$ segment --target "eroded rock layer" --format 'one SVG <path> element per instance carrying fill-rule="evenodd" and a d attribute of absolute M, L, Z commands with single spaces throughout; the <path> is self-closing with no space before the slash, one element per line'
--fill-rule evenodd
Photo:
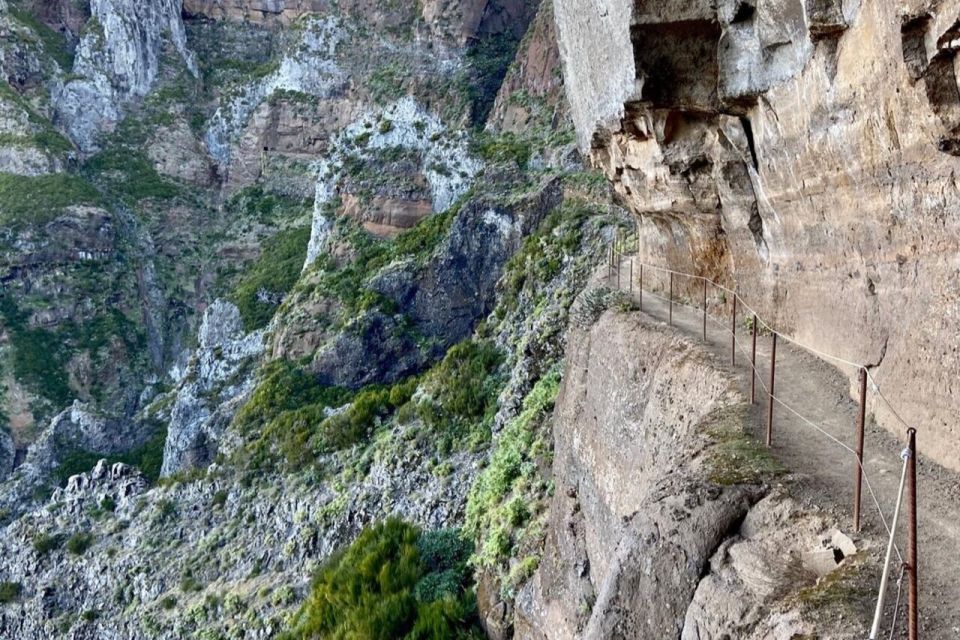
<path fill-rule="evenodd" d="M 941 463 L 960 469 L 957 423 L 960 401 L 955 381 L 960 362 L 955 338 L 960 332 L 957 291 L 960 283 L 957 167 L 958 97 L 954 27 L 960 15 L 956 3 L 811 0 L 676 2 L 558 0 L 554 3 L 567 92 L 580 143 L 638 218 L 642 259 L 737 285 L 743 298 L 780 330 L 810 346 L 867 366 L 889 404 L 872 388 L 869 411 L 896 434 L 905 429 L 893 411 L 920 430 L 920 448 Z M 846 366 L 853 388 L 857 370 Z"/>

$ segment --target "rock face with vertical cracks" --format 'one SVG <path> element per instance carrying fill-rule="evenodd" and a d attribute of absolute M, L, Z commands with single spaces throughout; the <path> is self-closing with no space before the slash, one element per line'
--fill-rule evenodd
<path fill-rule="evenodd" d="M 706 354 L 665 328 L 644 322 L 639 315 L 606 311 L 589 330 L 573 329 L 568 341 L 567 369 L 555 412 L 554 432 L 555 444 L 554 473 L 556 485 L 543 560 L 538 573 L 517 598 L 516 636 L 520 638 L 677 638 L 683 628 L 686 609 L 713 553 L 744 516 L 757 496 L 744 487 L 721 487 L 708 481 L 701 454 L 707 442 L 703 425 L 711 411 L 742 402 L 733 377 L 717 368 Z"/>
<path fill-rule="evenodd" d="M 960 221 L 956 175 L 960 165 L 960 92 L 957 81 L 957 52 L 960 48 L 960 3 L 911 0 L 893 3 L 876 0 L 554 0 L 558 36 L 567 92 L 581 147 L 638 217 L 643 259 L 737 285 L 744 299 L 780 330 L 813 347 L 868 366 L 890 406 L 873 389 L 869 409 L 878 421 L 899 435 L 904 429 L 891 408 L 921 432 L 921 449 L 941 463 L 960 470 L 958 374 L 960 370 L 958 296 L 960 289 Z M 851 392 L 855 391 L 856 370 L 850 366 Z"/>
<path fill-rule="evenodd" d="M 823 637 L 848 640 L 865 636 L 861 621 L 847 615 L 836 618 L 821 607 L 813 616 L 797 601 L 797 592 L 812 587 L 859 551 L 853 541 L 838 530 L 835 516 L 794 499 L 783 484 L 771 489 L 760 476 L 743 476 L 733 485 L 717 452 L 730 444 L 724 433 L 740 433 L 747 403 L 732 372 L 691 340 L 641 314 L 607 310 L 589 326 L 572 325 L 567 337 L 567 367 L 553 417 L 555 487 L 539 569 L 515 596 L 512 635 L 519 640 L 583 640 L 679 638 L 683 640 L 788 640 L 799 637 Z M 501 610 L 489 607 L 480 584 L 480 610 L 492 638 L 504 638 Z M 576 318 L 592 317 L 589 294 L 583 294 L 572 311 Z M 741 451 L 737 466 L 751 455 Z"/>

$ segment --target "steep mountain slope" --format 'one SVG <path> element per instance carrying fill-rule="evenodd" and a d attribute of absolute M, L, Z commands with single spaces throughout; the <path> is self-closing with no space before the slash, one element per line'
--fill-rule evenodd
<path fill-rule="evenodd" d="M 931 364 L 956 369 L 945 340 L 955 316 L 952 209 L 953 4 L 851 2 L 431 0 L 414 3 L 356 0 L 0 0 L 0 490 L 0 637 L 100 639 L 387 637 L 593 638 L 861 637 L 880 547 L 872 532 L 849 538 L 835 514 L 804 501 L 802 483 L 748 437 L 747 406 L 731 373 L 699 346 L 637 312 L 632 299 L 605 286 L 601 264 L 615 234 L 637 228 L 640 257 L 733 283 L 784 330 L 817 346 L 865 360 L 910 419 L 936 423 L 924 435 L 933 458 L 954 465 L 951 384 L 911 394 L 905 379 L 935 380 Z M 859 50 L 877 54 L 864 69 Z"/>
<path fill-rule="evenodd" d="M 314 568 L 368 525 L 392 514 L 429 529 L 462 526 L 471 488 L 497 437 L 534 401 L 524 401 L 535 389 L 543 413 L 553 399 L 568 309 L 601 252 L 603 229 L 617 220 L 604 183 L 580 169 L 561 98 L 548 6 L 521 43 L 537 7 L 520 3 L 435 3 L 413 8 L 239 3 L 117 5 L 93 2 L 80 31 L 61 25 L 62 11 L 17 4 L 6 15 L 21 24 L 23 45 L 37 59 L 28 82 L 10 88 L 12 101 L 61 138 L 66 160 L 36 180 L 11 177 L 5 206 L 3 317 L 6 399 L 12 445 L 5 448 L 2 500 L 5 603 L 0 610 L 0 633 L 20 637 L 91 637 L 273 636 L 289 625 Z M 485 493 L 484 504 L 494 508 L 505 496 Z"/>

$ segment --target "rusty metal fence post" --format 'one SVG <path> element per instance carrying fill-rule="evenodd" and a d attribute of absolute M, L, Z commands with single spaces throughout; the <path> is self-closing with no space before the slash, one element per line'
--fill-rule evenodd
<path fill-rule="evenodd" d="M 917 509 L 916 462 L 917 458 L 916 443 L 916 430 L 911 427 L 908 431 L 908 441 L 909 457 L 907 461 L 908 530 L 907 553 L 907 558 L 909 578 L 908 593 L 908 640 L 918 640 L 918 564 L 917 541 Z"/>
<path fill-rule="evenodd" d="M 617 290 L 621 290 L 621 270 L 623 250 L 623 234 L 619 230 L 617 235 L 616 262 L 615 267 L 617 271 Z"/>
<path fill-rule="evenodd" d="M 640 265 L 639 284 L 639 306 L 641 312 L 643 309 L 643 264 L 642 261 Z"/>
<path fill-rule="evenodd" d="M 706 342 L 707 340 L 707 281 L 705 278 L 703 281 L 703 310 L 702 327 L 703 341 Z"/>
<path fill-rule="evenodd" d="M 669 275 L 669 325 L 672 326 L 673 306 L 673 272 L 671 271 Z"/>
<path fill-rule="evenodd" d="M 859 372 L 860 394 L 859 410 L 857 420 L 857 447 L 856 451 L 857 459 L 857 465 L 855 471 L 854 510 L 853 520 L 855 532 L 860 532 L 861 512 L 862 478 L 863 469 L 862 466 L 865 436 L 865 424 L 866 404 L 867 382 L 866 370 L 861 368 Z"/>
<path fill-rule="evenodd" d="M 766 438 L 766 443 L 767 447 L 772 447 L 773 423 L 773 413 L 774 395 L 777 335 L 775 331 L 772 338 L 771 365 L 769 381 L 768 400 L 768 418 Z"/>
<path fill-rule="evenodd" d="M 621 255 L 618 250 L 615 267 L 616 271 L 616 287 L 618 291 L 621 289 Z"/>
<path fill-rule="evenodd" d="M 731 340 L 731 362 L 732 366 L 736 366 L 736 329 L 737 307 L 737 295 L 736 290 L 734 290 L 732 311 Z"/>
<path fill-rule="evenodd" d="M 758 373 L 756 369 L 756 341 L 758 328 L 757 327 L 758 320 L 756 314 L 753 315 L 752 330 L 751 370 L 751 405 L 756 402 L 755 398 L 756 380 Z"/>

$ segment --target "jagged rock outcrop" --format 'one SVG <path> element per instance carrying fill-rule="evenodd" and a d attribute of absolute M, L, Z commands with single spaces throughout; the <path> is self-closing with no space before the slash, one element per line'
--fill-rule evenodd
<path fill-rule="evenodd" d="M 67 455 L 80 451 L 106 455 L 125 452 L 142 444 L 150 436 L 132 421 L 114 419 L 97 414 L 91 407 L 76 401 L 72 406 L 57 415 L 26 450 L 22 461 L 12 468 L 12 472 L 0 495 L 0 507 L 8 514 L 18 514 L 32 506 L 37 496 L 42 496 L 45 488 L 50 486 L 51 474 Z M 16 463 L 16 456 L 9 463 Z"/>
<path fill-rule="evenodd" d="M 102 638 L 175 640 L 205 631 L 261 638 L 276 637 L 285 627 L 285 620 L 299 606 L 319 561 L 356 537 L 365 525 L 393 515 L 432 529 L 454 526 L 460 521 L 470 481 L 479 463 L 479 455 L 463 453 L 452 456 L 444 474 L 436 474 L 429 460 L 434 454 L 429 444 L 413 438 L 406 427 L 382 435 L 363 478 L 344 484 L 338 476 L 319 482 L 313 474 L 285 475 L 241 481 L 227 470 L 213 467 L 202 481 L 148 489 L 144 478 L 131 466 L 99 464 L 90 472 L 74 476 L 45 503 L 2 529 L 0 551 L 5 559 L 0 575 L 4 581 L 23 585 L 17 602 L 0 606 L 0 637 L 25 638 L 67 637 L 93 640 Z M 67 540 L 79 533 L 90 546 L 78 554 L 65 548 Z M 36 539 L 54 540 L 53 546 L 39 552 Z"/>
<path fill-rule="evenodd" d="M 960 332 L 956 313 L 957 273 L 952 261 L 960 244 L 960 229 L 955 214 L 957 157 L 953 155 L 957 96 L 953 26 L 960 16 L 955 5 L 917 0 L 910 2 L 651 2 L 556 0 L 555 5 L 567 93 L 580 144 L 638 217 L 642 259 L 738 285 L 741 295 L 779 329 L 813 347 L 868 366 L 893 408 L 871 391 L 869 409 L 882 424 L 899 434 L 905 429 L 893 412 L 920 429 L 920 449 L 939 462 L 959 469 L 956 419 L 959 396 L 948 382 L 960 368 L 960 354 L 942 338 Z M 853 393 L 857 372 L 847 367 Z"/>
<path fill-rule="evenodd" d="M 199 345 L 184 369 L 175 371 L 174 375 L 179 385 L 170 411 L 161 474 L 167 475 L 197 467 L 207 467 L 217 452 L 217 443 L 238 408 L 237 402 L 245 399 L 253 385 L 252 374 L 253 361 L 264 351 L 263 330 L 244 334 L 240 312 L 233 303 L 217 300 L 205 311 L 199 334 Z"/>
<path fill-rule="evenodd" d="M 99 133 L 112 130 L 121 118 L 124 104 L 129 100 L 145 96 L 158 76 L 164 46 L 171 46 L 188 70 L 197 74 L 196 62 L 187 47 L 185 30 L 181 18 L 181 0 L 148 0 L 133 3 L 116 0 L 92 0 L 90 5 L 91 17 L 86 26 L 86 32 L 78 45 L 71 78 L 54 95 L 58 117 L 69 136 L 84 151 L 94 151 Z"/>

